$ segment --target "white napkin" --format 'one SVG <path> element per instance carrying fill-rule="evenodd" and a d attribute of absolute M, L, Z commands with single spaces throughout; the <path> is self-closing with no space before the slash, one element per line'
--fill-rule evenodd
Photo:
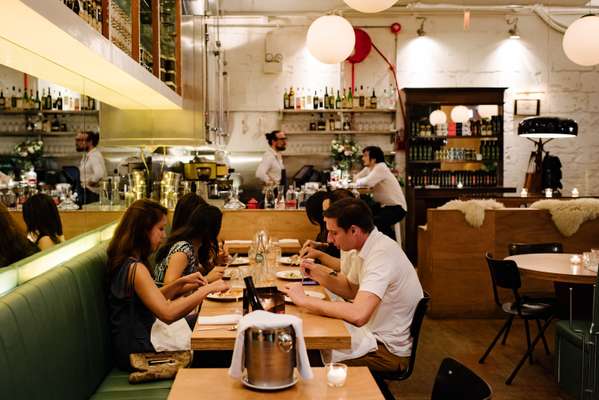
<path fill-rule="evenodd" d="M 322 353 L 324 362 L 338 362 L 350 359 L 355 359 L 363 356 L 372 351 L 376 351 L 378 347 L 376 339 L 370 330 L 367 326 L 357 327 L 344 321 L 343 321 L 351 336 L 351 349 L 337 350 L 333 350 L 330 352 Z"/>
<path fill-rule="evenodd" d="M 229 370 L 229 376 L 237 379 L 241 377 L 243 370 L 245 330 L 251 327 L 262 329 L 273 329 L 286 327 L 291 325 L 295 331 L 296 341 L 295 339 L 297 368 L 303 379 L 313 379 L 313 374 L 310 365 L 303 335 L 303 321 L 298 317 L 291 315 L 270 313 L 270 312 L 260 310 L 249 313 L 240 319 L 231 364 Z"/>
<path fill-rule="evenodd" d="M 280 239 L 279 242 L 280 245 L 284 244 L 291 245 L 298 245 L 299 247 L 299 240 L 297 239 Z"/>
<path fill-rule="evenodd" d="M 237 324 L 241 318 L 241 314 L 222 314 L 224 315 L 206 316 L 199 316 L 197 319 L 197 325 L 224 325 Z"/>
<path fill-rule="evenodd" d="M 151 342 L 156 352 L 168 351 L 191 350 L 191 335 L 192 331 L 184 317 L 168 325 L 157 318 L 152 327 L 151 334 Z"/>

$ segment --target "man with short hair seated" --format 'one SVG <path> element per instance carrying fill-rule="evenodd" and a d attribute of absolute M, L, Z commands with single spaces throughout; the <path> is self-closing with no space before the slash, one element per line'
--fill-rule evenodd
<path fill-rule="evenodd" d="M 352 337 L 352 350 L 334 350 L 331 355 L 331 361 L 343 361 L 349 365 L 367 366 L 374 371 L 396 371 L 407 367 L 412 344 L 412 339 L 409 330 L 417 304 L 423 296 L 423 291 L 414 268 L 399 245 L 374 227 L 372 215 L 369 208 L 363 201 L 355 199 L 343 199 L 333 204 L 324 214 L 328 235 L 328 240 L 344 251 L 356 250 L 362 261 L 361 267 L 352 268 L 345 274 L 336 272 L 307 258 L 301 262 L 302 272 L 336 294 L 353 302 L 333 302 L 305 296 L 301 284 L 287 285 L 284 290 L 294 303 L 315 313 L 345 320 Z"/>

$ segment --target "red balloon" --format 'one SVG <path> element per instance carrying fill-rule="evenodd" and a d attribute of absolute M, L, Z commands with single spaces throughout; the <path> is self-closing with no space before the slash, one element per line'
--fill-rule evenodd
<path fill-rule="evenodd" d="M 354 28 L 355 38 L 355 45 L 352 54 L 345 60 L 353 64 L 362 62 L 369 54 L 371 50 L 372 46 L 372 42 L 370 37 L 367 32 L 363 30 L 358 28 Z"/>

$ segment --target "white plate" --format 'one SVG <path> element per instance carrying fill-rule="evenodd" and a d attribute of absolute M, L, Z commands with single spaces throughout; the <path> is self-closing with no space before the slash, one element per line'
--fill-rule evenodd
<path fill-rule="evenodd" d="M 249 264 L 249 260 L 248 257 L 237 257 L 233 262 L 228 265 L 231 266 L 238 266 L 242 265 Z"/>
<path fill-rule="evenodd" d="M 288 257 L 284 256 L 285 257 L 280 257 L 278 260 L 279 263 L 288 265 L 299 266 L 300 262 L 300 260 L 299 256 Z"/>
<path fill-rule="evenodd" d="M 223 294 L 217 293 L 211 293 L 206 296 L 206 298 L 211 300 L 218 301 L 235 301 L 243 298 L 243 290 L 235 289 L 231 289 L 235 291 L 232 294 L 230 289 L 229 291 Z"/>
<path fill-rule="evenodd" d="M 325 295 L 323 293 L 316 291 L 309 290 L 305 290 L 304 292 L 306 296 L 321 299 L 325 299 Z M 293 301 L 287 296 L 285 296 L 285 301 L 289 303 L 293 303 Z"/>
<path fill-rule="evenodd" d="M 296 281 L 304 279 L 303 278 L 301 272 L 298 270 L 283 270 L 285 271 L 280 271 L 276 272 L 276 276 L 281 279 L 288 280 Z"/>
<path fill-rule="evenodd" d="M 242 384 L 250 388 L 259 390 L 270 391 L 280 390 L 283 389 L 288 388 L 294 385 L 298 382 L 298 378 L 297 373 L 294 372 L 294 374 L 293 381 L 290 383 L 278 386 L 271 386 L 267 387 L 257 386 L 250 383 L 247 379 L 247 374 L 245 371 L 241 379 Z"/>

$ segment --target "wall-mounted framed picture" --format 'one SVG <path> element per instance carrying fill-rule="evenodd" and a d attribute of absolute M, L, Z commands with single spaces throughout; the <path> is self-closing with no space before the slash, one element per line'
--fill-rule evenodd
<path fill-rule="evenodd" d="M 514 115 L 521 116 L 536 116 L 540 115 L 540 99 L 516 99 L 514 103 Z"/>

